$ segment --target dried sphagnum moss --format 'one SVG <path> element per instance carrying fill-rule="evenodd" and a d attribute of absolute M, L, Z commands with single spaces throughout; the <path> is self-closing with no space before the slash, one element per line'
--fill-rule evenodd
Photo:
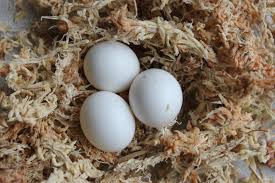
<path fill-rule="evenodd" d="M 0 149 L 0 182 L 11 182 L 15 180 L 23 182 L 167 182 L 234 182 L 237 176 L 231 163 L 238 159 L 245 160 L 254 172 L 249 181 L 259 182 L 264 181 L 256 170 L 257 164 L 265 164 L 271 167 L 275 166 L 275 147 L 270 128 L 264 128 L 266 121 L 271 121 L 274 128 L 275 115 L 270 103 L 274 100 L 275 75 L 274 63 L 274 42 L 275 26 L 273 22 L 275 2 L 271 1 L 237 0 L 135 0 L 79 0 L 75 1 L 51 0 L 29 0 L 42 15 L 51 15 L 42 17 L 42 21 L 34 22 L 29 31 L 20 33 L 12 38 L 3 37 L 0 41 L 0 59 L 13 53 L 13 59 L 1 62 L 0 75 L 6 78 L 9 89 L 0 93 L 1 108 Z M 87 49 L 97 42 L 110 39 L 117 40 L 130 44 L 137 54 L 144 69 L 155 67 L 166 69 L 174 75 L 184 87 L 185 95 L 185 105 L 176 125 L 159 131 L 150 128 L 138 123 L 135 138 L 128 148 L 119 154 L 102 152 L 92 146 L 84 137 L 79 126 L 79 109 L 85 98 L 95 91 L 88 83 L 82 72 L 82 61 Z"/>

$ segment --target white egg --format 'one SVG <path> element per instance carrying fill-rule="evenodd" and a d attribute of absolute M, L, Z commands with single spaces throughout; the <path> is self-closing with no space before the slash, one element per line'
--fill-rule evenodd
<path fill-rule="evenodd" d="M 96 88 L 100 90 L 103 90 L 115 92 L 115 93 L 120 92 L 127 90 L 130 86 L 133 80 L 140 71 L 140 66 L 139 61 L 137 57 L 133 51 L 126 45 L 122 43 L 113 41 L 107 41 L 98 43 L 91 48 L 85 56 L 83 68 L 84 68 L 84 72 L 89 82 Z"/>
<path fill-rule="evenodd" d="M 106 91 L 102 91 L 95 93 L 88 97 L 83 104 L 80 113 L 80 121 L 81 127 L 87 139 L 97 148 L 107 152 L 118 152 L 125 148 L 130 143 L 134 136 L 135 130 L 135 120 L 129 106 L 121 97 L 114 93 Z"/>
<path fill-rule="evenodd" d="M 180 111 L 182 104 L 183 100 L 183 96 L 181 88 L 178 82 L 170 73 L 165 71 L 161 69 L 149 69 L 139 74 L 135 79 L 132 84 L 130 88 L 129 97 L 129 101 L 133 112 L 138 119 L 145 124 L 152 127 L 159 128 L 172 124 Z"/>

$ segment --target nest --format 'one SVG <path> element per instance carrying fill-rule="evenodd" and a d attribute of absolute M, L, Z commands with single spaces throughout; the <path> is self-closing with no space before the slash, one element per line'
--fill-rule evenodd
<path fill-rule="evenodd" d="M 28 0 L 33 4 L 34 10 L 41 15 L 41 20 L 35 20 L 30 28 L 13 36 L 2 36 L 0 40 L 0 74 L 9 86 L 0 92 L 0 182 L 100 182 L 104 183 L 115 182 L 121 183 L 138 182 L 147 183 L 151 182 L 172 183 L 185 182 L 189 183 L 208 182 L 236 182 L 239 176 L 232 163 L 240 158 L 251 168 L 252 173 L 247 182 L 260 182 L 264 180 L 257 170 L 259 164 L 275 167 L 275 143 L 272 139 L 275 115 L 272 105 L 275 95 L 275 47 L 274 43 L 275 27 L 274 21 L 275 4 L 273 0 L 106 0 Z M 85 98 L 96 91 L 88 82 L 83 74 L 82 63 L 88 48 L 103 40 L 117 40 L 129 45 L 137 54 L 143 69 L 154 68 L 161 68 L 170 72 L 177 78 L 184 90 L 184 106 L 174 126 L 158 130 L 145 126 L 138 122 L 134 139 L 130 145 L 120 153 L 105 153 L 93 147 L 82 134 L 79 123 L 79 110 Z M 19 9 L 22 1 L 17 1 Z"/>

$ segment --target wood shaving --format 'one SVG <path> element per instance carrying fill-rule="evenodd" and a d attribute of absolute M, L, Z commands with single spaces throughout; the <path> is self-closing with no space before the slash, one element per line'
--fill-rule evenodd
<path fill-rule="evenodd" d="M 73 1 L 53 0 L 28 0 L 41 17 L 33 22 L 29 28 L 14 35 L 0 37 L 0 74 L 8 88 L 0 91 L 0 182 L 116 182 L 120 183 L 137 182 L 147 183 L 156 182 L 166 183 L 179 182 L 193 183 L 206 182 L 210 183 L 231 182 L 239 182 L 238 175 L 233 165 L 235 160 L 243 160 L 250 168 L 252 172 L 247 182 L 264 182 L 264 179 L 257 169 L 260 165 L 275 166 L 274 133 L 275 112 L 272 106 L 275 99 L 275 48 L 274 44 L 275 28 L 275 5 L 274 1 L 234 0 L 145 0 L 77 0 Z M 82 103 L 88 96 L 96 91 L 85 78 L 82 67 L 85 54 L 90 47 L 103 40 L 117 40 L 129 45 L 137 54 L 143 69 L 160 68 L 167 70 L 177 78 L 184 91 L 184 106 L 175 125 L 160 130 L 152 129 L 137 122 L 135 138 L 129 146 L 120 153 L 105 153 L 92 146 L 84 136 L 79 125 L 79 114 Z M 17 6 L 21 7 L 22 1 L 17 1 Z"/>

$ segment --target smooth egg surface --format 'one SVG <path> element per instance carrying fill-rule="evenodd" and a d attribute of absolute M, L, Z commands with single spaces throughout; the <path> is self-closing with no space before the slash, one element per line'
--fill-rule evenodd
<path fill-rule="evenodd" d="M 132 82 L 140 70 L 140 66 L 139 61 L 135 53 L 126 45 L 122 43 L 114 41 L 106 41 L 95 44 L 92 48 L 90 48 L 85 57 L 83 66 L 85 75 L 90 83 L 98 90 L 102 90 L 109 91 L 117 93 L 127 90 L 130 86 Z"/>
<path fill-rule="evenodd" d="M 86 99 L 83 104 L 81 108 L 80 115 L 80 121 L 82 130 L 87 139 L 97 148 L 107 152 L 118 152 L 122 150 L 129 145 L 134 136 L 135 130 L 135 120 L 129 106 L 121 97 L 114 93 L 106 91 L 101 91 L 93 94 Z"/>
<path fill-rule="evenodd" d="M 135 79 L 132 84 L 130 88 L 129 95 L 129 101 L 133 112 L 138 119 L 145 124 L 157 128 L 161 128 L 173 123 L 180 111 L 182 104 L 183 100 L 183 96 L 182 91 L 180 85 L 176 79 L 168 72 L 161 69 L 149 69 L 139 74 Z"/>

